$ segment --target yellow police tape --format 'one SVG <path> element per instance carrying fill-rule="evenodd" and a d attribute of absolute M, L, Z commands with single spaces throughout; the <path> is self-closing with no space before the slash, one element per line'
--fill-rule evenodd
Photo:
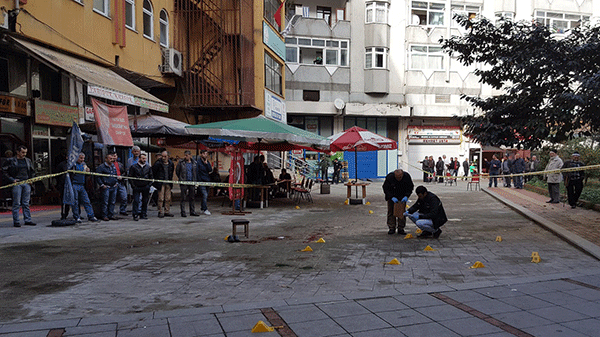
<path fill-rule="evenodd" d="M 269 186 L 250 184 L 221 183 L 213 182 L 180 181 L 139 178 L 135 177 L 122 176 L 123 179 L 132 180 L 137 180 L 154 182 L 165 183 L 170 183 L 184 185 L 204 186 L 213 187 L 230 187 L 234 188 L 269 187 Z M 84 174 L 92 176 L 119 177 L 115 175 L 105 174 L 93 172 L 87 172 L 72 170 L 68 170 L 64 172 L 45 175 L 14 183 L 0 187 L 2 189 L 24 184 L 28 184 L 47 179 L 64 174 L 71 173 Z"/>

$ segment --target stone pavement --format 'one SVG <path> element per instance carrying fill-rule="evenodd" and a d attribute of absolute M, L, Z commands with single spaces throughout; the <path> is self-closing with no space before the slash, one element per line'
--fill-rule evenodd
<path fill-rule="evenodd" d="M 440 239 L 403 239 L 401 235 L 386 235 L 385 208 L 379 181 L 368 188 L 370 205 L 343 205 L 345 186 L 333 186 L 331 195 L 320 195 L 313 191 L 314 204 L 301 203 L 299 210 L 286 200 L 275 200 L 269 208 L 245 216 L 250 220 L 250 239 L 232 245 L 222 240 L 231 231 L 230 216 L 218 215 L 220 201 L 211 201 L 213 216 L 196 218 L 151 219 L 146 222 L 123 221 L 92 224 L 86 223 L 70 228 L 29 227 L 13 228 L 5 217 L 0 217 L 0 249 L 2 297 L 13 299 L 11 303 L 2 301 L 0 336 L 246 336 L 259 320 L 280 328 L 264 336 L 595 336 L 600 334 L 600 263 L 483 192 L 466 192 L 464 182 L 456 186 L 426 185 L 441 197 L 450 219 Z M 57 215 L 48 212 L 33 215 L 39 224 Z M 533 250 L 539 252 L 542 262 L 530 263 Z M 482 261 L 486 268 L 469 269 L 475 261 Z M 383 264 L 396 257 L 402 265 Z M 299 252 L 308 244 L 314 252 Z M 327 241 L 322 244 L 312 242 L 321 237 Z M 436 251 L 423 251 L 428 244 Z M 413 224 L 406 228 L 415 235 Z M 24 280 L 39 280 L 30 285 Z M 500 235 L 503 242 L 494 241 Z"/>

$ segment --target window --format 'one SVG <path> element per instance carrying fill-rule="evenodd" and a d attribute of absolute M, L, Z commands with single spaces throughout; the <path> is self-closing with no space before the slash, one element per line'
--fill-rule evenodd
<path fill-rule="evenodd" d="M 452 3 L 451 8 L 452 13 L 451 18 L 455 13 L 467 16 L 469 20 L 476 18 L 480 13 L 480 7 L 478 6 L 473 5 L 457 4 L 453 4 Z M 458 27 L 458 23 L 456 21 L 452 20 L 452 26 L 457 27 Z"/>
<path fill-rule="evenodd" d="M 93 0 L 93 10 L 103 15 L 108 16 L 109 16 L 110 13 L 109 0 Z"/>
<path fill-rule="evenodd" d="M 135 1 L 133 0 L 125 0 L 125 21 L 126 27 L 135 30 Z"/>
<path fill-rule="evenodd" d="M 264 0 L 264 19 L 271 24 L 271 25 L 275 27 L 279 27 L 276 22 L 275 19 L 275 14 L 276 12 L 279 8 L 281 4 L 282 3 L 278 0 Z"/>
<path fill-rule="evenodd" d="M 535 20 L 540 23 L 544 25 L 556 33 L 563 34 L 568 30 L 574 28 L 578 26 L 585 21 L 589 21 L 590 17 L 589 15 L 571 14 L 555 12 L 535 11 Z"/>
<path fill-rule="evenodd" d="M 269 55 L 270 54 L 265 53 L 265 88 L 266 88 L 278 94 L 282 95 L 282 65 Z"/>
<path fill-rule="evenodd" d="M 388 18 L 389 4 L 384 2 L 366 2 L 366 23 L 388 23 Z"/>
<path fill-rule="evenodd" d="M 365 69 L 387 69 L 388 48 L 376 47 L 372 48 L 366 48 Z"/>
<path fill-rule="evenodd" d="M 500 19 L 503 19 L 509 21 L 514 21 L 514 13 L 512 12 L 496 12 L 495 15 L 495 19 L 497 23 Z"/>
<path fill-rule="evenodd" d="M 324 19 L 327 23 L 329 25 L 331 25 L 331 7 L 323 7 L 317 6 L 316 17 L 320 19 Z"/>
<path fill-rule="evenodd" d="M 329 40 L 318 38 L 286 37 L 286 62 L 291 63 L 338 66 L 348 66 L 348 46 L 349 44 L 347 40 Z"/>
<path fill-rule="evenodd" d="M 344 130 L 348 129 L 354 126 L 360 127 L 377 134 L 388 138 L 387 127 L 387 118 L 365 117 L 344 117 Z"/>
<path fill-rule="evenodd" d="M 148 38 L 152 40 L 153 40 L 153 11 L 151 2 L 148 0 L 144 0 L 143 5 L 143 35 Z"/>
<path fill-rule="evenodd" d="M 303 101 L 313 101 L 317 102 L 320 101 L 320 91 L 318 90 L 303 90 Z"/>
<path fill-rule="evenodd" d="M 412 25 L 417 25 L 444 26 L 445 3 L 441 2 L 432 2 L 416 1 L 412 1 L 411 4 Z"/>
<path fill-rule="evenodd" d="M 169 25 L 167 11 L 164 9 L 162 9 L 159 16 L 160 34 L 160 45 L 164 47 L 168 47 L 169 45 L 169 31 L 168 33 Z"/>
<path fill-rule="evenodd" d="M 445 55 L 442 50 L 441 46 L 417 45 L 411 45 L 410 48 L 410 58 L 409 69 L 416 70 L 421 70 L 425 69 L 434 70 L 444 70 L 444 59 Z"/>

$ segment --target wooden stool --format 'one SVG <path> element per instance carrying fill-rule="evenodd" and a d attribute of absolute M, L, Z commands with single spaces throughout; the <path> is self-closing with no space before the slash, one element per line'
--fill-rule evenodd
<path fill-rule="evenodd" d="M 236 237 L 237 230 L 237 226 L 243 226 L 244 228 L 244 235 L 247 239 L 249 236 L 249 220 L 243 219 L 233 219 L 231 220 L 232 224 L 232 235 Z"/>

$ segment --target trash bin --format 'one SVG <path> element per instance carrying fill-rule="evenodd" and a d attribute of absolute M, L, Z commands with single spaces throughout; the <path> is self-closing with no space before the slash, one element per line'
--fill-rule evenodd
<path fill-rule="evenodd" d="M 320 188 L 320 194 L 330 194 L 330 184 L 326 183 L 321 183 Z"/>

